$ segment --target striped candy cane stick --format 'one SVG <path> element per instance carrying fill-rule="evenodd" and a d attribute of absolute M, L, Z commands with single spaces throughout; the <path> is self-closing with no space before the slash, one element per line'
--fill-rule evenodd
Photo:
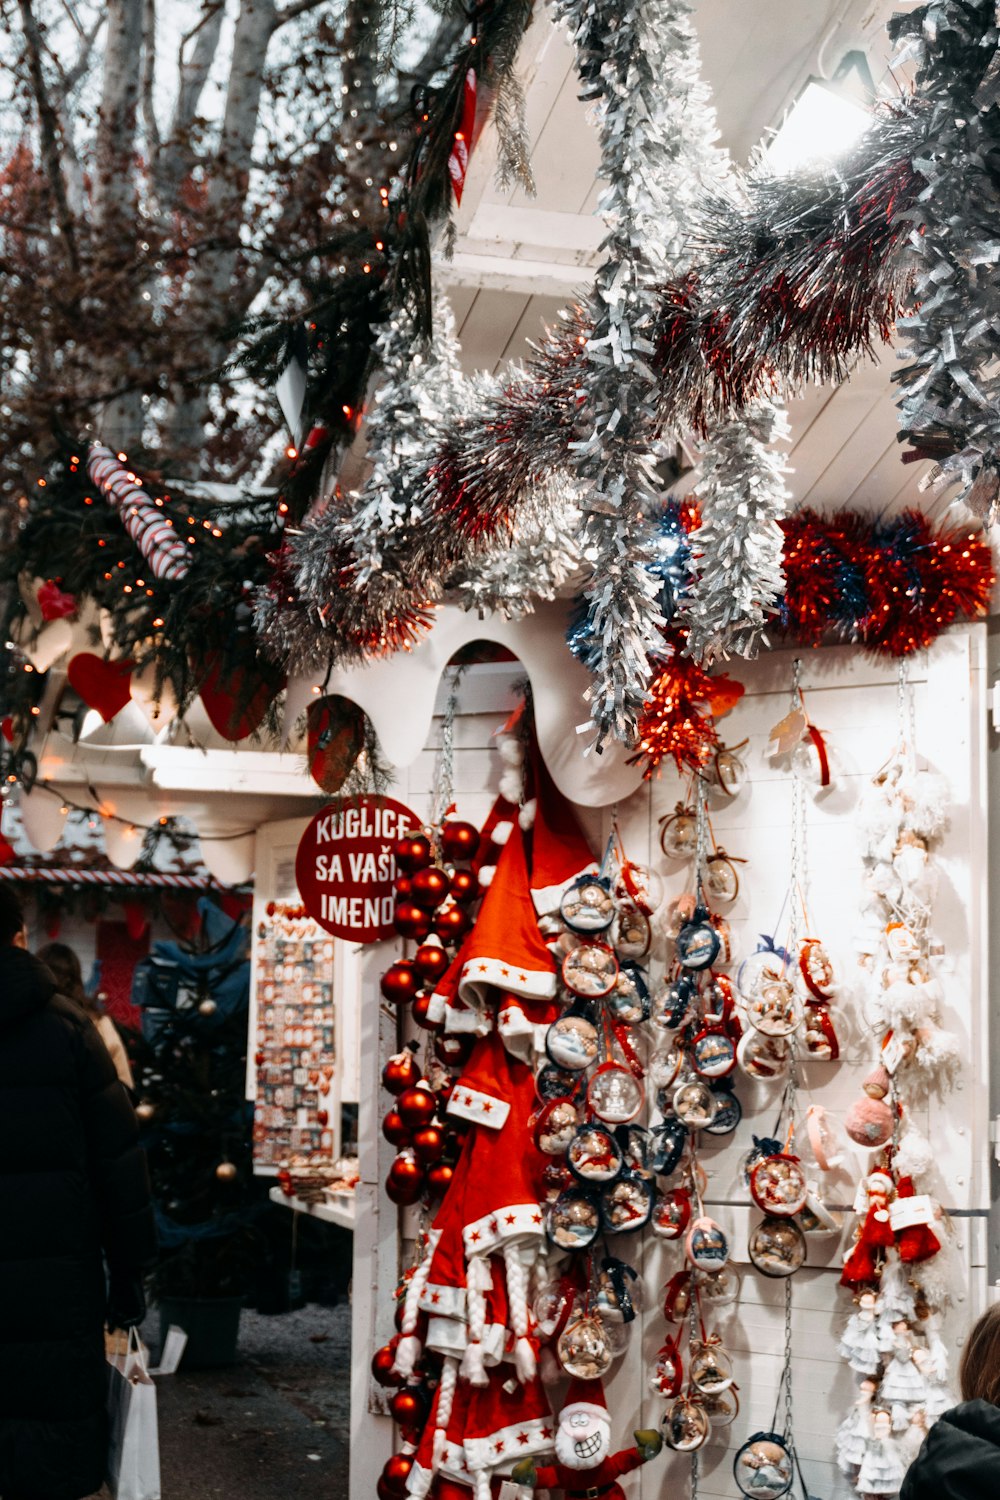
<path fill-rule="evenodd" d="M 88 454 L 88 470 L 91 480 L 99 487 L 109 504 L 117 510 L 127 531 L 157 579 L 174 580 L 185 576 L 191 566 L 191 557 L 187 547 L 134 476 L 104 444 L 93 443 Z"/>

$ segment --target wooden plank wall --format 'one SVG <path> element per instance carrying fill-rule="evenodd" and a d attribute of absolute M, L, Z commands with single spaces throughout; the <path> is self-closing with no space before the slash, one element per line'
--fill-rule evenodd
<path fill-rule="evenodd" d="M 956 1298 L 945 1333 L 956 1355 L 963 1330 L 986 1298 L 985 1217 L 990 1205 L 987 1076 L 985 627 L 953 631 L 911 667 L 919 746 L 926 763 L 948 776 L 953 796 L 950 825 L 939 857 L 941 880 L 935 927 L 948 952 L 946 1024 L 960 1035 L 963 1063 L 957 1089 L 917 1121 L 933 1139 L 941 1169 L 936 1191 L 955 1217 Z M 850 1036 L 841 1065 L 812 1064 L 804 1069 L 803 1106 L 810 1097 L 841 1113 L 857 1094 L 872 1054 L 856 1020 L 854 943 L 861 872 L 852 815 L 860 789 L 891 751 L 898 734 L 896 672 L 849 649 L 830 648 L 803 657 L 803 684 L 811 717 L 827 734 L 839 767 L 835 788 L 807 801 L 809 902 L 814 927 L 830 948 L 843 985 L 838 1022 Z M 771 1423 L 783 1341 L 783 1285 L 760 1277 L 746 1262 L 746 1233 L 753 1218 L 735 1175 L 752 1133 L 772 1124 L 776 1098 L 743 1078 L 737 1085 L 747 1114 L 733 1141 L 702 1152 L 709 1177 L 709 1211 L 730 1229 L 743 1282 L 741 1299 L 719 1326 L 736 1364 L 742 1409 L 736 1423 L 701 1452 L 702 1496 L 732 1496 L 731 1454 L 749 1433 Z M 367 1500 L 391 1443 L 388 1420 L 369 1415 L 366 1367 L 371 1349 L 388 1336 L 397 1214 L 378 1189 L 393 1153 L 377 1132 L 386 1101 L 378 1086 L 379 1056 L 390 1043 L 377 1001 L 377 980 L 388 956 L 373 950 L 364 957 L 362 994 L 362 1199 L 354 1289 L 355 1371 L 351 1500 Z M 728 742 L 746 738 L 750 783 L 736 800 L 711 812 L 718 841 L 751 863 L 741 868 L 741 893 L 731 914 L 737 955 L 756 947 L 756 933 L 775 929 L 788 876 L 791 789 L 787 772 L 775 769 L 764 754 L 769 730 L 787 709 L 793 653 L 777 650 L 759 662 L 735 666 L 748 694 L 724 725 Z M 828 1498 L 847 1493 L 831 1462 L 832 1434 L 850 1400 L 854 1382 L 835 1350 L 851 1302 L 836 1287 L 839 1246 L 835 1239 L 810 1242 L 810 1266 L 792 1279 L 796 1434 L 811 1492 Z M 648 1239 L 644 1247 L 619 1239 L 618 1248 L 641 1271 L 645 1305 L 628 1350 L 608 1383 L 609 1402 L 625 1443 L 632 1426 L 657 1424 L 663 1405 L 647 1391 L 647 1370 L 664 1336 L 659 1294 L 680 1253 Z M 461 815 L 477 820 L 488 810 L 499 773 L 491 736 L 504 718 L 509 697 L 494 678 L 487 685 L 467 680 L 456 735 L 456 794 Z M 672 770 L 618 809 L 628 855 L 661 871 L 670 896 L 686 888 L 684 870 L 663 860 L 656 839 L 659 817 L 676 803 L 682 787 Z M 630 1481 L 630 1498 L 649 1500 L 687 1482 L 690 1460 L 670 1453 Z M 419 813 L 426 811 L 434 767 L 438 720 L 431 743 L 400 778 L 393 793 Z M 609 810 L 584 809 L 581 813 L 596 849 L 608 832 Z M 416 1227 L 409 1212 L 401 1224 L 405 1241 Z"/>

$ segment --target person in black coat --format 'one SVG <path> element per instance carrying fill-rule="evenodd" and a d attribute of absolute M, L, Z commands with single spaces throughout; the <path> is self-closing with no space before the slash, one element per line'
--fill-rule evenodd
<path fill-rule="evenodd" d="M 961 1403 L 945 1413 L 930 1429 L 900 1488 L 900 1500 L 995 1500 L 1000 1491 L 1000 1305 L 992 1305 L 974 1326 L 964 1349 L 959 1372 Z"/>
<path fill-rule="evenodd" d="M 14 890 L 0 886 L 0 1445 L 0 1497 L 4 1500 L 79 1500 L 101 1488 L 107 1463 L 105 1327 L 135 1326 L 145 1314 L 141 1272 L 155 1255 L 155 1232 L 146 1167 L 134 1113 L 98 1031 L 77 1004 L 56 992 L 55 980 L 42 963 L 26 951 L 23 909 Z"/>

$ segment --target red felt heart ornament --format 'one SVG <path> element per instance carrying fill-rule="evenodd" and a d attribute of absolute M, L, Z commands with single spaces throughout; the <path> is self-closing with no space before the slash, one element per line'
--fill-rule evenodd
<path fill-rule="evenodd" d="M 201 661 L 203 676 L 199 693 L 206 712 L 212 725 L 223 738 L 232 741 L 244 739 L 254 732 L 263 720 L 273 700 L 284 687 L 286 678 L 273 670 L 269 671 L 261 664 L 228 666 L 221 652 L 212 652 Z"/>
<path fill-rule="evenodd" d="M 365 743 L 365 716 L 363 710 L 350 700 L 339 695 L 331 695 L 311 702 L 307 712 L 308 757 L 310 773 L 319 786 L 330 795 L 338 792 L 348 777 Z"/>
<path fill-rule="evenodd" d="M 81 699 L 100 714 L 105 723 L 110 723 L 118 712 L 131 702 L 130 679 L 134 664 L 130 659 L 107 660 L 93 653 L 83 652 L 75 655 L 70 659 L 67 670 L 69 684 Z"/>
<path fill-rule="evenodd" d="M 76 596 L 61 589 L 55 581 L 47 580 L 38 587 L 37 594 L 37 601 L 44 621 L 49 622 L 57 619 L 71 616 L 77 612 L 78 604 Z"/>

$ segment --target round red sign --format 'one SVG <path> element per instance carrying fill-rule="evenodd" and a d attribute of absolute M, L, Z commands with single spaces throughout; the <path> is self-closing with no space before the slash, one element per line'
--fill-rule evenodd
<path fill-rule="evenodd" d="M 296 858 L 296 879 L 301 899 L 310 915 L 329 933 L 363 945 L 393 936 L 395 861 L 392 848 L 396 840 L 421 825 L 414 812 L 390 798 L 367 795 L 346 800 L 342 805 L 326 807 L 312 819 L 301 837 Z"/>

